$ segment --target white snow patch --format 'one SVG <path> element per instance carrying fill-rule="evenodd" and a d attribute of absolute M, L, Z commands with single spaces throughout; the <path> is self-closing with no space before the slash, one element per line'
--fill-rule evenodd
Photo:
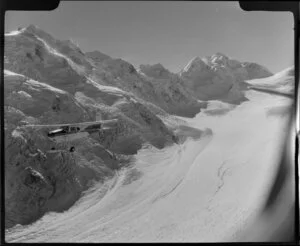
<path fill-rule="evenodd" d="M 128 93 L 116 87 L 104 85 L 99 84 L 93 80 L 89 77 L 86 77 L 88 83 L 92 84 L 100 90 L 106 92 L 110 92 L 116 94 L 127 95 Z"/>
<path fill-rule="evenodd" d="M 24 78 L 28 78 L 24 83 L 35 86 L 36 87 L 45 88 L 50 90 L 54 92 L 56 92 L 62 94 L 66 94 L 66 92 L 57 88 L 51 86 L 45 83 L 39 82 L 35 80 L 29 78 L 21 74 L 16 73 L 5 69 L 4 71 L 4 75 L 7 76 L 19 76 Z M 26 92 L 19 92 L 24 95 L 25 95 Z M 29 95 L 30 97 L 29 93 L 27 96 Z"/>
<path fill-rule="evenodd" d="M 45 83 L 39 82 L 32 79 L 28 79 L 28 80 L 24 82 L 30 85 L 34 85 L 33 86 L 47 89 L 57 93 L 64 94 L 66 94 L 66 92 L 57 88 L 51 86 Z"/>
<path fill-rule="evenodd" d="M 146 74 L 142 72 L 140 68 L 137 68 L 136 70 L 138 74 L 139 74 L 145 77 L 149 78 Z"/>
<path fill-rule="evenodd" d="M 24 140 L 25 143 L 27 143 L 27 141 L 17 129 L 16 129 L 12 131 L 11 136 L 15 138 L 22 138 L 20 139 Z"/>
<path fill-rule="evenodd" d="M 9 70 L 4 69 L 4 75 L 7 76 L 15 76 L 26 77 L 24 75 L 13 72 Z"/>
<path fill-rule="evenodd" d="M 136 99 L 132 98 L 130 98 L 130 101 L 134 103 L 138 103 L 138 101 Z"/>
<path fill-rule="evenodd" d="M 13 36 L 21 34 L 21 33 L 26 29 L 24 28 L 20 30 L 16 30 L 6 33 L 5 32 L 5 36 Z"/>
<path fill-rule="evenodd" d="M 22 96 L 26 98 L 32 98 L 32 96 L 26 92 L 24 91 L 18 91 L 17 93 Z"/>

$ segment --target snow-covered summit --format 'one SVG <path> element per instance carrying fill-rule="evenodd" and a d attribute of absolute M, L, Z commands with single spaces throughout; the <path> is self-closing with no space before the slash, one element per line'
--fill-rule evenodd
<path fill-rule="evenodd" d="M 216 64 L 218 64 L 227 65 L 227 61 L 230 59 L 228 57 L 220 52 L 218 52 L 210 57 L 211 63 Z"/>
<path fill-rule="evenodd" d="M 215 54 L 201 58 L 197 56 L 190 61 L 179 74 L 180 78 L 184 81 L 185 86 L 187 86 L 195 96 L 202 100 L 214 99 L 218 99 L 237 102 L 244 99 L 242 91 L 243 84 L 242 83 L 249 79 L 268 77 L 273 74 L 259 64 L 247 62 L 241 62 L 227 56 L 220 52 L 215 53 Z"/>
<path fill-rule="evenodd" d="M 245 75 L 243 79 L 251 79 L 259 77 L 267 77 L 273 75 L 270 71 L 264 67 L 256 63 L 248 62 L 241 62 L 235 59 L 229 57 L 220 52 L 215 53 L 215 54 L 201 58 L 198 55 L 188 62 L 188 63 L 180 73 L 180 75 L 184 75 L 187 73 L 204 72 L 203 70 L 207 71 L 211 70 L 212 71 L 216 71 L 221 69 L 226 70 L 230 69 L 232 73 L 236 73 L 239 70 L 244 70 Z M 241 71 L 238 72 L 241 73 Z"/>

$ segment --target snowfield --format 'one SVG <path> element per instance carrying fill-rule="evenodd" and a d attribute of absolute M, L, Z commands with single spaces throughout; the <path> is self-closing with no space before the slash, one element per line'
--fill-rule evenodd
<path fill-rule="evenodd" d="M 128 165 L 116 173 L 115 178 L 100 187 L 97 183 L 91 188 L 68 210 L 62 213 L 50 212 L 31 225 L 23 226 L 18 225 L 6 231 L 6 242 L 206 242 L 237 241 L 239 236 L 258 212 L 266 198 L 277 167 L 284 137 L 287 132 L 287 123 L 292 99 L 283 96 L 250 90 L 245 93 L 249 100 L 235 107 L 226 103 L 210 102 L 207 111 L 216 110 L 214 114 L 201 113 L 192 119 L 180 117 L 189 122 L 190 126 L 199 129 L 198 133 L 185 126 L 181 129 L 191 136 L 186 142 L 159 150 L 153 147 L 146 146 L 138 152 Z"/>

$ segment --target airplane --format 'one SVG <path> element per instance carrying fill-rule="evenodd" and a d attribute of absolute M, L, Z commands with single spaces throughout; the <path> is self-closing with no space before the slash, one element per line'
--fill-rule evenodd
<path fill-rule="evenodd" d="M 47 136 L 52 139 L 56 142 L 61 143 L 59 142 L 70 141 L 83 138 L 88 136 L 92 133 L 103 131 L 111 129 L 115 127 L 118 121 L 117 119 L 114 119 L 110 120 L 105 120 L 94 122 L 70 123 L 72 124 L 49 125 L 52 127 L 54 126 L 58 126 L 58 128 L 54 130 L 48 132 Z"/>
<path fill-rule="evenodd" d="M 47 136 L 55 142 L 58 143 L 72 142 L 73 140 L 77 140 L 88 136 L 93 133 L 100 132 L 108 130 L 115 128 L 118 121 L 117 119 L 112 119 L 110 120 L 100 120 L 92 122 L 69 123 L 65 124 L 42 125 L 24 125 L 21 127 L 35 127 L 36 129 L 41 128 L 56 128 L 48 132 L 47 131 Z M 53 146 L 49 152 L 58 152 L 61 151 L 54 148 Z M 75 147 L 71 146 L 69 150 L 71 152 L 75 152 Z M 115 158 L 114 154 L 107 150 L 114 160 Z"/>

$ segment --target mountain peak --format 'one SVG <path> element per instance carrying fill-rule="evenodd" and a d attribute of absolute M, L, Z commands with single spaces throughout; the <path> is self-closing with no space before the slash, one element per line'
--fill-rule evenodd
<path fill-rule="evenodd" d="M 192 58 L 188 64 L 199 62 L 201 62 L 202 59 L 198 56 L 194 56 L 196 57 Z"/>
<path fill-rule="evenodd" d="M 161 63 L 157 63 L 152 65 L 148 64 L 147 65 L 141 64 L 140 67 L 141 69 L 146 67 L 149 68 L 154 69 L 167 70 Z"/>
<path fill-rule="evenodd" d="M 28 27 L 24 28 L 24 32 L 38 37 L 42 39 L 48 43 L 51 44 L 55 44 L 57 40 L 49 33 L 40 28 L 36 25 L 30 24 Z M 61 40 L 60 42 L 62 42 Z"/>
<path fill-rule="evenodd" d="M 227 56 L 220 52 L 218 52 L 209 57 L 209 59 L 212 63 L 216 64 L 220 64 L 227 65 L 227 63 L 229 59 Z"/>
<path fill-rule="evenodd" d="M 189 61 L 187 65 L 184 67 L 183 72 L 185 72 L 193 68 L 193 67 L 205 65 L 205 62 L 198 56 L 195 57 Z"/>
<path fill-rule="evenodd" d="M 141 64 L 139 67 L 139 70 L 145 74 L 150 77 L 157 78 L 168 78 L 170 74 L 170 71 L 165 68 L 161 63 L 156 63 L 158 64 L 149 65 L 145 65 Z"/>
<path fill-rule="evenodd" d="M 23 33 L 33 34 L 37 36 L 50 38 L 53 39 L 52 36 L 40 28 L 36 25 L 30 24 L 29 26 L 25 27 L 21 27 L 21 26 L 16 29 L 18 30 L 14 30 L 8 33 L 5 33 L 5 36 L 14 36 Z"/>
<path fill-rule="evenodd" d="M 105 60 L 112 59 L 111 57 L 101 52 L 96 50 L 97 51 L 86 52 L 85 55 L 89 58 L 96 62 L 103 62 Z"/>
<path fill-rule="evenodd" d="M 37 25 L 31 24 L 24 29 L 28 30 L 41 30 Z"/>
<path fill-rule="evenodd" d="M 36 25 L 32 24 L 31 24 L 23 29 L 25 30 L 23 31 L 28 32 L 34 34 L 45 34 L 46 32 L 41 29 Z"/>

